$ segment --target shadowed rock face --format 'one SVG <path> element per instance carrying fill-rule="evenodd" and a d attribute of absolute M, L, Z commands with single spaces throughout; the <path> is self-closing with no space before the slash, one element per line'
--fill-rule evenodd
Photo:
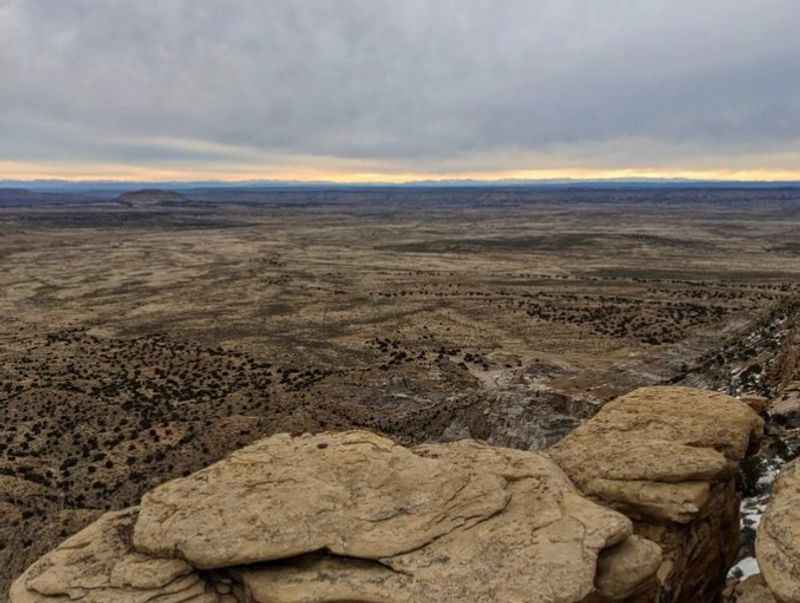
<path fill-rule="evenodd" d="M 40 603 L 78 596 L 91 603 L 160 601 L 233 601 L 253 603 L 372 602 L 567 602 L 622 600 L 648 586 L 661 562 L 660 546 L 632 535 L 631 520 L 584 498 L 554 463 L 543 454 L 490 447 L 471 440 L 406 449 L 367 431 L 295 437 L 282 435 L 263 440 L 196 474 L 163 485 L 144 497 L 140 508 L 107 515 L 34 564 L 12 587 L 12 603 Z"/>
<path fill-rule="evenodd" d="M 663 547 L 665 559 L 659 574 L 659 589 L 669 600 L 690 603 L 716 600 L 722 587 L 725 571 L 735 558 L 739 534 L 739 499 L 734 482 L 735 467 L 763 432 L 763 420 L 746 404 L 723 394 L 679 387 L 651 387 L 640 389 L 607 403 L 600 412 L 550 450 L 550 454 L 585 494 L 625 513 L 634 520 L 636 533 L 656 542 Z M 640 601 L 655 600 L 650 596 Z"/>
<path fill-rule="evenodd" d="M 784 468 L 774 486 L 772 498 L 759 526 L 756 547 L 757 559 L 764 579 L 767 585 L 782 603 L 800 603 L 800 464 L 795 460 Z"/>

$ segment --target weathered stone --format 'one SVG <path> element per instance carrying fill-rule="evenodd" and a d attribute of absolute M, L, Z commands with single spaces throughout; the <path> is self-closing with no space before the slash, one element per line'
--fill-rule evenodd
<path fill-rule="evenodd" d="M 200 568 L 213 568 L 285 558 L 324 549 L 339 555 L 375 559 L 414 550 L 457 528 L 471 526 L 504 509 L 511 497 L 504 479 L 479 467 L 462 468 L 422 457 L 386 439 L 368 432 L 349 432 L 292 438 L 285 434 L 262 440 L 189 477 L 168 482 L 145 495 L 133 536 L 137 550 L 159 556 L 180 556 Z"/>
<path fill-rule="evenodd" d="M 631 525 L 625 517 L 588 501 L 580 495 L 562 472 L 544 456 L 515 450 L 492 448 L 469 440 L 449 445 L 430 445 L 417 448 L 418 453 L 437 458 L 455 466 L 474 466 L 508 479 L 511 499 L 505 511 L 467 530 L 456 531 L 419 550 L 381 561 L 395 570 L 412 575 L 424 587 L 413 601 L 506 601 L 510 603 L 543 600 L 552 595 L 555 600 L 580 601 L 593 591 L 596 560 L 601 550 L 625 540 L 630 533 Z"/>
<path fill-rule="evenodd" d="M 159 603 L 212 603 L 217 601 L 217 596 L 209 591 L 204 580 L 184 560 L 152 558 L 133 551 L 131 547 L 131 535 L 136 515 L 134 508 L 120 512 L 108 513 L 32 565 L 11 587 L 11 601 L 15 603 L 42 603 L 56 600 L 77 599 L 84 603 L 143 603 L 158 598 Z"/>
<path fill-rule="evenodd" d="M 763 434 L 763 420 L 745 404 L 725 395 L 679 387 L 650 387 L 640 389 L 607 403 L 595 417 L 570 434 L 549 452 L 585 494 L 595 496 L 627 510 L 660 520 L 687 522 L 699 513 L 708 499 L 707 487 L 699 484 L 728 479 L 734 474 L 735 465 L 731 462 L 743 459 L 752 441 Z"/>
<path fill-rule="evenodd" d="M 782 603 L 800 603 L 800 462 L 794 461 L 784 467 L 773 487 L 772 497 L 762 518 L 758 531 L 756 546 L 757 559 L 763 576 L 770 589 Z"/>
<path fill-rule="evenodd" d="M 252 566 L 231 571 L 252 599 L 260 603 L 313 603 L 321 601 L 380 601 L 386 603 L 482 602 L 583 601 L 594 592 L 597 559 L 603 549 L 627 541 L 631 525 L 623 516 L 581 498 L 564 474 L 544 456 L 527 452 L 492 448 L 469 440 L 450 444 L 421 446 L 413 452 L 459 471 L 475 466 L 506 481 L 511 497 L 505 509 L 467 528 L 456 529 L 416 550 L 374 561 L 315 554 L 296 560 Z M 623 589 L 632 592 L 653 578 L 662 557 L 658 545 L 637 539 L 623 555 L 610 557 L 603 585 L 620 595 Z M 610 577 L 625 564 L 627 576 Z"/>
<path fill-rule="evenodd" d="M 739 499 L 733 478 L 736 466 L 763 432 L 763 420 L 747 405 L 722 394 L 679 387 L 652 387 L 640 389 L 607 403 L 597 415 L 568 436 L 548 452 L 576 483 L 583 493 L 607 503 L 635 520 L 636 533 L 661 545 L 665 558 L 658 572 L 658 596 L 675 602 L 696 603 L 715 600 L 722 586 L 726 569 L 736 557 L 739 534 Z M 635 597 L 636 603 L 654 600 L 652 594 Z"/>
<path fill-rule="evenodd" d="M 293 438 L 282 436 L 266 439 L 191 477 L 162 486 L 144 498 L 145 509 L 107 515 L 32 566 L 14 585 L 11 603 L 42 603 L 76 597 L 88 603 L 157 601 L 161 603 L 321 603 L 325 602 L 458 603 L 587 603 L 597 598 L 620 600 L 653 582 L 662 554 L 657 545 L 632 536 L 631 520 L 582 496 L 562 470 L 544 454 L 495 448 L 469 440 L 407 449 L 364 431 Z M 145 543 L 140 550 L 132 550 L 131 539 Z M 196 570 L 189 562 L 209 568 Z M 254 508 L 261 518 L 253 523 Z"/>
<path fill-rule="evenodd" d="M 618 509 L 633 518 L 642 519 L 646 518 L 684 523 L 689 523 L 708 502 L 710 487 L 708 482 L 665 483 L 646 481 L 625 481 L 597 479 L 588 482 L 585 487 L 585 491 L 606 501 L 613 502 Z"/>
<path fill-rule="evenodd" d="M 634 595 L 654 579 L 663 559 L 661 547 L 649 540 L 636 536 L 632 536 L 619 544 L 603 551 L 600 555 L 596 583 L 597 589 L 600 595 L 608 599 L 616 601 L 627 599 Z"/>

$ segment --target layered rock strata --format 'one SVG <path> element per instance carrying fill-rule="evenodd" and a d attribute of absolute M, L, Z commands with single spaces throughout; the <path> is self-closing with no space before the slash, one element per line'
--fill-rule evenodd
<path fill-rule="evenodd" d="M 300 603 L 344 601 L 365 602 L 565 602 L 623 600 L 651 584 L 662 557 L 660 546 L 632 534 L 632 524 L 626 516 L 585 499 L 552 461 L 542 454 L 489 447 L 471 440 L 407 449 L 369 432 L 349 432 L 292 438 L 284 434 L 263 440 L 196 474 L 164 484 L 146 495 L 138 508 L 107 515 L 34 564 L 12 587 L 13 603 L 41 603 L 71 599 L 92 603 L 197 602 Z"/>
<path fill-rule="evenodd" d="M 739 540 L 739 499 L 735 485 L 736 463 L 743 459 L 763 433 L 763 420 L 747 405 L 723 394 L 680 387 L 651 387 L 640 389 L 607 403 L 597 415 L 570 434 L 549 452 L 586 496 L 622 512 L 634 520 L 635 533 L 661 545 L 664 555 L 655 591 L 641 595 L 639 601 L 663 601 L 695 603 L 716 601 L 722 589 L 726 570 L 735 561 Z"/>

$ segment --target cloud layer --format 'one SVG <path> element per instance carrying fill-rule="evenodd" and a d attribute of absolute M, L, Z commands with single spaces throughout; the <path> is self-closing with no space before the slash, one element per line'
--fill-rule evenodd
<path fill-rule="evenodd" d="M 165 3 L 130 0 L 0 0 L 0 170 L 13 171 L 13 165 L 76 171 L 109 167 L 276 176 L 299 174 L 485 174 L 533 171 L 598 172 L 621 170 L 658 172 L 744 170 L 800 173 L 800 39 L 796 31 L 800 10 L 797 0 L 662 0 L 627 1 L 329 0 L 171 0 Z"/>

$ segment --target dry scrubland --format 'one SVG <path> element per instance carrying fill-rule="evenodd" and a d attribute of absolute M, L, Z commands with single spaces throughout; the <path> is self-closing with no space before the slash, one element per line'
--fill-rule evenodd
<path fill-rule="evenodd" d="M 367 428 L 407 444 L 471 436 L 526 450 L 552 444 L 610 398 L 640 385 L 718 379 L 734 361 L 759 353 L 739 335 L 756 319 L 787 306 L 800 289 L 800 191 L 662 190 L 645 191 L 400 190 L 378 191 L 189 191 L 185 195 L 150 193 L 114 197 L 25 194 L 8 190 L 0 195 L 0 465 L 0 584 L 105 510 L 125 508 L 160 482 L 198 469 L 253 440 L 272 433 Z M 749 374 L 752 386 L 768 388 L 770 381 L 756 371 Z"/>

